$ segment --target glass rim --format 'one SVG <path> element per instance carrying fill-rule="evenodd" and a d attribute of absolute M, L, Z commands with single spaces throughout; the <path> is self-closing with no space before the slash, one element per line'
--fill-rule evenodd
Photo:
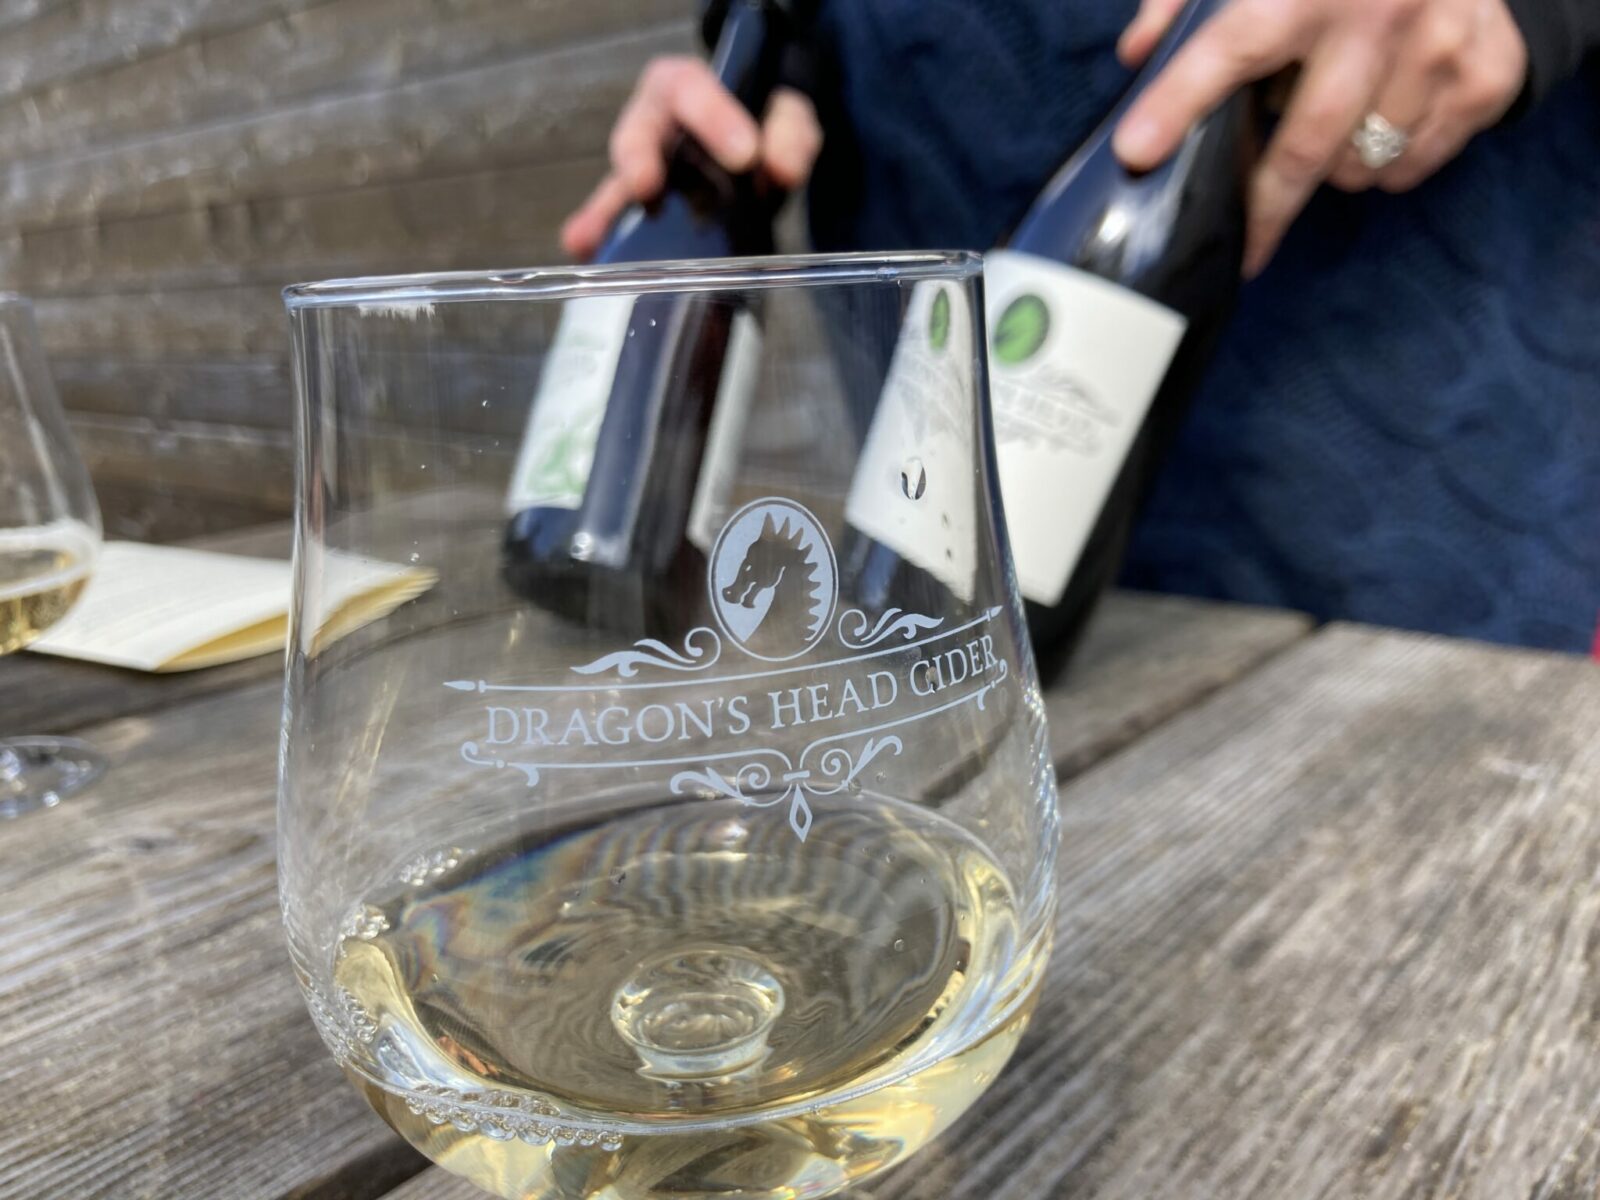
<path fill-rule="evenodd" d="M 828 286 L 924 280 L 967 280 L 982 274 L 982 255 L 968 251 L 910 251 L 884 253 L 866 252 L 622 263 L 596 266 L 576 265 L 508 270 L 461 271 L 341 278 L 289 285 L 281 294 L 290 313 L 305 309 L 351 307 L 404 312 L 439 303 L 526 299 L 563 300 L 586 295 L 635 294 L 670 291 L 748 290 L 795 286 Z"/>

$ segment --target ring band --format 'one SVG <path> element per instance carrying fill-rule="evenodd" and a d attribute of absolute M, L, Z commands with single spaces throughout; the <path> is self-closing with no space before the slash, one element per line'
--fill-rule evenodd
<path fill-rule="evenodd" d="M 1409 135 L 1393 125 L 1380 114 L 1374 111 L 1369 113 L 1352 137 L 1352 142 L 1364 166 L 1371 170 L 1379 170 L 1401 157 L 1409 143 Z"/>

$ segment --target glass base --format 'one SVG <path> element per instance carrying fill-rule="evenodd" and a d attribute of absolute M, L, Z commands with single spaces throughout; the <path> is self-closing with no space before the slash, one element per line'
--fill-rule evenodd
<path fill-rule="evenodd" d="M 0 820 L 15 818 L 42 808 L 54 808 L 64 799 L 85 789 L 103 774 L 106 765 L 102 757 L 86 743 L 75 739 L 45 736 L 0 739 Z"/>

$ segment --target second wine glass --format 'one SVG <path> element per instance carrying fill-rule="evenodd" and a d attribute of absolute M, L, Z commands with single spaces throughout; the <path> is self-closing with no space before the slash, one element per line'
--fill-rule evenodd
<path fill-rule="evenodd" d="M 100 516 L 90 481 L 59 402 L 38 335 L 31 305 L 22 297 L 0 293 L 0 449 L 0 656 L 22 649 L 65 616 L 77 600 L 93 571 L 101 539 Z M 103 771 L 103 760 L 80 740 L 0 730 L 0 819 L 51 807 L 91 783 Z"/>

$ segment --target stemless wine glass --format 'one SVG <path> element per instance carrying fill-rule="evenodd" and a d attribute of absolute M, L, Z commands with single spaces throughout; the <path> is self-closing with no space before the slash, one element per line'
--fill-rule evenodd
<path fill-rule="evenodd" d="M 289 288 L 301 407 L 295 601 L 283 737 L 279 881 L 293 962 L 317 1028 L 348 1075 L 390 1124 L 435 1161 L 503 1197 L 822 1197 L 902 1161 L 956 1119 L 995 1077 L 1022 1035 L 1049 950 L 1057 806 L 1035 673 L 1003 537 L 986 401 L 978 258 L 967 254 L 787 258 L 340 281 Z M 352 556 L 427 567 L 438 576 L 431 592 L 351 634 L 333 629 L 339 564 Z"/>
<path fill-rule="evenodd" d="M 100 517 L 88 475 L 73 440 L 49 374 L 29 302 L 20 296 L 0 293 L 0 507 L 0 655 L 18 651 L 66 615 L 79 596 L 92 571 L 100 543 Z M 0 736 L 0 819 L 52 806 L 91 783 L 103 770 L 102 760 L 81 740 L 45 736 Z"/>

